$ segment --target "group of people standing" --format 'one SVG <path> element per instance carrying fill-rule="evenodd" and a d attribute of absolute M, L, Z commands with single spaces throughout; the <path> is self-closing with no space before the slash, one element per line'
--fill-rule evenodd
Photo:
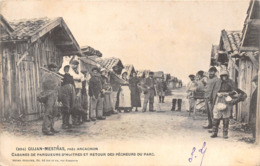
<path fill-rule="evenodd" d="M 45 105 L 45 109 L 42 128 L 43 135 L 53 135 L 60 132 L 54 129 L 55 114 L 59 108 L 61 109 L 62 117 L 62 129 L 69 129 L 84 123 L 85 122 L 100 120 L 105 120 L 107 116 L 121 112 L 130 112 L 134 107 L 136 112 L 140 106 L 141 108 L 141 93 L 144 92 L 144 99 L 142 111 L 146 113 L 148 102 L 149 104 L 149 111 L 154 112 L 155 111 L 153 107 L 155 94 L 158 93 L 160 102 L 164 103 L 165 89 L 165 84 L 161 78 L 157 84 L 153 77 L 154 72 L 150 72 L 148 78 L 140 79 L 134 71 L 129 79 L 127 77 L 127 72 L 123 71 L 121 75 L 121 83 L 114 85 L 112 84 L 109 76 L 109 72 L 104 68 L 93 67 L 90 72 L 79 71 L 79 61 L 75 60 L 71 60 L 69 65 L 63 67 L 64 74 L 58 73 L 56 64 L 52 64 L 48 65 L 48 72 L 45 73 L 42 78 L 42 91 L 38 96 L 38 100 Z"/>
<path fill-rule="evenodd" d="M 211 137 L 213 138 L 217 137 L 220 121 L 223 120 L 223 138 L 227 139 L 228 137 L 229 120 L 232 116 L 232 111 L 233 105 L 241 101 L 244 101 L 247 96 L 245 92 L 237 88 L 235 82 L 229 78 L 229 72 L 225 69 L 220 70 L 218 78 L 216 74 L 219 71 L 215 67 L 211 67 L 208 72 L 209 73 L 208 77 L 205 76 L 203 71 L 199 71 L 196 75 L 189 75 L 190 80 L 191 80 L 187 86 L 187 90 L 189 101 L 190 107 L 190 111 L 195 110 L 197 101 L 195 97 L 196 92 L 204 92 L 203 100 L 204 100 L 208 116 L 208 126 L 202 126 L 206 129 L 211 129 L 208 131 L 212 133 Z"/>

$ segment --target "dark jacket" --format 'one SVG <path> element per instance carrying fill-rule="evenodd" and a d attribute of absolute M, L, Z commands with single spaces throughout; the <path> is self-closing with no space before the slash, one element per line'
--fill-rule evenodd
<path fill-rule="evenodd" d="M 74 81 L 72 76 L 68 73 L 65 73 L 63 76 L 63 83 L 62 81 L 61 86 L 63 86 L 67 84 L 71 84 L 75 87 Z"/>
<path fill-rule="evenodd" d="M 101 93 L 102 89 L 102 84 L 101 77 L 99 76 L 92 76 L 90 80 L 89 81 L 89 95 L 90 97 L 95 96 L 97 99 L 98 97 Z"/>
<path fill-rule="evenodd" d="M 205 97 L 205 98 L 210 99 L 211 96 L 210 96 L 214 86 L 216 82 L 217 80 L 218 82 L 219 77 L 218 79 L 216 75 L 215 77 L 211 78 L 209 78 L 206 86 Z M 210 102 L 212 102 L 211 100 Z"/>
<path fill-rule="evenodd" d="M 232 92 L 232 91 L 237 89 L 235 84 L 233 80 L 229 79 L 226 81 L 225 88 L 223 82 L 221 79 L 218 79 L 215 83 L 212 90 L 210 94 L 210 96 L 209 100 L 213 102 L 213 106 L 214 105 L 216 100 L 217 94 L 217 93 L 221 91 L 224 92 L 224 91 L 227 92 Z"/>
<path fill-rule="evenodd" d="M 146 93 L 148 92 L 146 91 L 153 90 L 155 93 L 155 82 L 153 78 L 152 79 L 150 78 L 145 78 L 144 81 L 143 85 L 144 89 L 148 89 L 147 90 L 143 92 Z"/>

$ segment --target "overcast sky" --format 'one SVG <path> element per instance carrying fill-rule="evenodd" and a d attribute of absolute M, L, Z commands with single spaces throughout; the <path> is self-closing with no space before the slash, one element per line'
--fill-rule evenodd
<path fill-rule="evenodd" d="M 249 2 L 248 0 L 220 1 L 186 1 L 182 2 L 178 1 L 129 2 L 105 2 L 69 1 L 9 1 L 1 1 L 1 12 L 7 20 L 26 18 L 51 17 L 62 17 L 70 29 L 80 46 L 88 45 L 103 52 L 103 57 L 117 57 L 121 59 L 124 64 L 133 64 L 136 69 L 150 69 L 154 71 L 162 70 L 186 81 L 190 73 L 194 74 L 199 70 L 208 70 L 210 59 L 210 53 L 212 44 L 218 44 L 220 37 L 220 33 L 222 29 L 231 30 L 242 30 Z"/>

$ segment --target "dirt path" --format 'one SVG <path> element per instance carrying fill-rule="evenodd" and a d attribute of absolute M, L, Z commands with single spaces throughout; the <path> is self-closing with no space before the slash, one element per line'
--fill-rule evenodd
<path fill-rule="evenodd" d="M 138 151 L 141 149 L 155 154 L 155 158 L 142 158 L 151 164 L 157 164 L 196 165 L 200 165 L 201 158 L 193 161 L 189 162 L 188 159 L 191 155 L 193 146 L 197 149 L 201 148 L 205 141 L 207 150 L 203 161 L 204 165 L 251 165 L 260 164 L 260 157 L 259 148 L 252 144 L 238 141 L 241 137 L 249 137 L 252 135 L 230 130 L 229 139 L 225 140 L 222 137 L 222 132 L 219 133 L 219 137 L 214 139 L 210 138 L 210 134 L 206 130 L 202 128 L 206 121 L 206 115 L 201 115 L 195 120 L 188 116 L 187 107 L 187 100 L 183 89 L 177 91 L 173 91 L 173 95 L 166 97 L 165 103 L 161 105 L 161 109 L 156 112 L 148 112 L 144 113 L 139 110 L 139 112 L 121 113 L 107 117 L 107 120 L 86 123 L 69 131 L 61 129 L 59 134 L 50 137 L 41 135 L 41 121 L 33 122 L 29 125 L 16 127 L 13 128 L 14 133 L 3 132 L 6 137 L 13 138 L 15 136 L 25 140 L 28 138 L 39 141 L 48 140 L 58 140 L 62 142 L 70 141 L 73 145 L 77 146 L 90 143 L 99 147 L 102 145 L 103 150 L 117 151 L 127 149 L 130 151 Z M 170 111 L 171 107 L 171 99 L 177 96 L 183 99 L 182 112 L 174 112 Z M 61 127 L 61 121 L 57 121 L 55 125 L 57 129 Z M 115 162 L 120 162 L 123 158 L 114 158 Z M 198 158 L 203 156 L 196 151 Z M 143 161 L 141 158 L 135 161 Z M 53 141 L 49 144 L 55 144 Z M 98 164 L 93 161 L 93 164 Z"/>

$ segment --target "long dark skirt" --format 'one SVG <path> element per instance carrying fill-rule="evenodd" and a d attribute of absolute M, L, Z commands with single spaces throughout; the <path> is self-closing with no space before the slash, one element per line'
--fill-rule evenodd
<path fill-rule="evenodd" d="M 139 89 L 137 88 L 132 88 L 131 91 L 131 103 L 132 107 L 141 107 L 141 102 Z"/>

